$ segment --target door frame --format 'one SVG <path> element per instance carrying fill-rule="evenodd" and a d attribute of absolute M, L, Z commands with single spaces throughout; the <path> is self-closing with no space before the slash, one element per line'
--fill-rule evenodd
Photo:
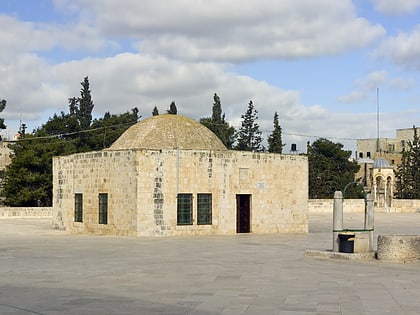
<path fill-rule="evenodd" d="M 236 232 L 239 233 L 250 233 L 251 231 L 251 199 L 252 195 L 250 194 L 236 194 Z"/>

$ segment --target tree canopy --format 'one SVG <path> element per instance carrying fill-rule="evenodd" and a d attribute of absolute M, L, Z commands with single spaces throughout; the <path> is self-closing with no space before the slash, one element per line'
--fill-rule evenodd
<path fill-rule="evenodd" d="M 222 112 L 221 101 L 219 96 L 215 93 L 213 97 L 214 102 L 212 109 L 212 116 L 209 118 L 201 118 L 200 122 L 208 128 L 214 133 L 215 133 L 227 148 L 231 149 L 235 140 L 235 131 L 234 127 L 230 126 L 225 120 L 225 116 Z"/>
<path fill-rule="evenodd" d="M 0 102 L 0 114 L 6 107 L 7 101 L 3 99 Z M 0 129 L 6 129 L 6 126 L 4 122 L 4 118 L 0 118 Z M 0 139 L 1 141 L 1 136 Z"/>
<path fill-rule="evenodd" d="M 332 198 L 335 191 L 343 191 L 347 187 L 345 198 L 359 198 L 363 197 L 363 186 L 358 183 L 352 184 L 355 180 L 355 175 L 360 167 L 356 162 L 350 160 L 351 151 L 343 150 L 343 145 L 340 143 L 334 143 L 324 138 L 320 138 L 311 145 L 308 146 L 309 176 L 309 198 L 318 199 Z"/>
<path fill-rule="evenodd" d="M 257 122 L 258 118 L 258 113 L 254 106 L 253 102 L 250 101 L 247 108 L 245 114 L 241 115 L 242 120 L 240 129 L 237 133 L 237 143 L 234 149 L 245 151 L 253 151 L 260 152 L 265 150 L 262 144 L 263 140 L 261 136 L 261 131 L 259 130 L 259 126 Z"/>
<path fill-rule="evenodd" d="M 282 139 L 282 129 L 279 124 L 278 112 L 275 112 L 273 120 L 274 129 L 273 132 L 269 135 L 267 140 L 268 144 L 268 151 L 271 153 L 282 153 L 282 150 L 284 146 Z"/>
<path fill-rule="evenodd" d="M 69 99 L 69 109 L 68 113 L 55 114 L 43 125 L 37 129 L 30 135 L 22 133 L 18 141 L 10 145 L 13 154 L 11 164 L 6 168 L 4 189 L 2 193 L 5 198 L 5 203 L 10 206 L 52 206 L 52 157 L 56 156 L 103 149 L 110 145 L 131 125 L 137 122 L 139 118 L 138 109 L 134 108 L 129 112 L 118 115 L 113 115 L 108 112 L 104 114 L 103 118 L 96 119 L 91 122 L 90 118 L 82 119 L 79 115 L 83 112 L 90 116 L 89 109 L 93 109 L 93 104 L 86 80 L 82 83 L 81 98 L 74 97 Z M 79 100 L 86 98 L 85 103 Z M 87 107 L 81 111 L 80 107 Z"/>
<path fill-rule="evenodd" d="M 174 101 L 172 101 L 170 105 L 169 110 L 167 110 L 168 115 L 169 114 L 173 114 L 176 115 L 177 113 L 177 107 Z"/>
<path fill-rule="evenodd" d="M 420 199 L 420 142 L 419 137 L 417 133 L 417 128 L 413 125 L 413 140 L 408 142 L 408 150 L 403 150 L 402 155 L 402 161 L 395 172 L 395 176 L 396 190 L 395 197 L 401 199 Z"/>

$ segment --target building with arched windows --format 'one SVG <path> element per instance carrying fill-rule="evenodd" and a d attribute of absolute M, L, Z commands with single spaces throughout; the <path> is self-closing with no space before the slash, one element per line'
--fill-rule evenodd
<path fill-rule="evenodd" d="M 385 207 L 386 208 L 392 207 L 393 192 L 394 182 L 394 169 L 384 158 L 380 158 L 375 160 L 372 166 L 373 174 L 373 185 L 372 190 L 374 198 L 375 206 L 381 208 Z"/>
<path fill-rule="evenodd" d="M 168 235 L 223 234 L 248 233 L 287 233 L 308 232 L 308 161 L 306 156 L 227 150 L 218 137 L 203 125 L 187 117 L 166 114 L 150 117 L 130 127 L 110 148 L 100 151 L 53 157 L 53 221 L 55 227 L 77 233 L 90 233 L 106 235 L 151 236 Z"/>

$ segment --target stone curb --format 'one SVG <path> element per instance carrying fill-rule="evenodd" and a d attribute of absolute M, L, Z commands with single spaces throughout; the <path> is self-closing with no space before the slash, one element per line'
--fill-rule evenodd
<path fill-rule="evenodd" d="M 349 253 L 335 252 L 327 250 L 306 250 L 305 252 L 305 256 L 309 256 L 319 258 L 329 258 L 345 260 L 376 260 L 376 252 L 362 253 Z"/>

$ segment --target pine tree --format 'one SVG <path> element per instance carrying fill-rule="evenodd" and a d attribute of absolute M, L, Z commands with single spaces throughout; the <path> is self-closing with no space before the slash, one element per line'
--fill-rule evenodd
<path fill-rule="evenodd" d="M 176 115 L 177 113 L 177 109 L 176 105 L 174 101 L 172 101 L 170 105 L 169 110 L 167 110 L 168 114 L 172 114 Z"/>
<path fill-rule="evenodd" d="M 214 133 L 215 133 L 227 148 L 232 148 L 233 144 L 235 140 L 235 131 L 234 127 L 230 126 L 225 120 L 225 116 L 222 112 L 220 97 L 215 93 L 213 97 L 214 101 L 212 111 L 212 118 L 201 118 L 200 122 L 208 128 Z"/>
<path fill-rule="evenodd" d="M 253 102 L 250 100 L 247 110 L 245 114 L 241 115 L 242 121 L 241 126 L 237 134 L 237 144 L 235 149 L 245 151 L 255 151 L 259 152 L 264 151 L 264 147 L 262 145 L 263 140 L 261 136 L 261 131 L 259 130 L 259 126 L 256 122 L 258 119 L 258 113 L 254 107 Z"/>
<path fill-rule="evenodd" d="M 396 197 L 402 199 L 420 199 L 420 141 L 419 137 L 417 133 L 417 128 L 413 125 L 413 140 L 408 142 L 408 151 L 403 150 L 402 155 L 402 161 L 395 172 L 396 192 Z"/>
<path fill-rule="evenodd" d="M 157 106 L 156 106 L 153 108 L 152 115 L 155 116 L 159 115 L 159 112 Z"/>
<path fill-rule="evenodd" d="M 282 141 L 282 129 L 279 124 L 279 121 L 277 112 L 275 112 L 273 121 L 274 129 L 271 135 L 270 134 L 267 140 L 268 144 L 268 151 L 271 153 L 282 153 L 282 150 L 284 145 Z"/>
<path fill-rule="evenodd" d="M 0 112 L 1 112 L 5 109 L 7 102 L 7 101 L 3 99 L 3 100 L 0 101 Z M 4 123 L 4 119 L 2 118 L 0 118 L 0 129 L 6 129 L 6 125 Z"/>

